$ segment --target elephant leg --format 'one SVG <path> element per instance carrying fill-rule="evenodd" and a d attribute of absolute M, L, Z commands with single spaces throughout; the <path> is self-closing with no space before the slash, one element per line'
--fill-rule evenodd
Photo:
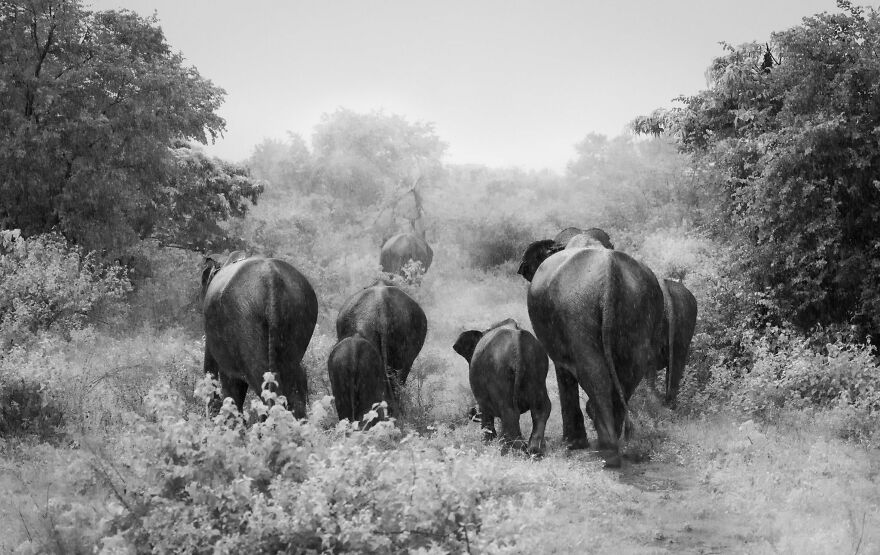
<path fill-rule="evenodd" d="M 228 376 L 220 372 L 219 379 L 221 386 L 221 392 L 222 398 L 230 397 L 233 401 L 238 409 L 239 413 L 243 413 L 243 406 L 249 384 L 246 381 Z"/>
<path fill-rule="evenodd" d="M 204 373 L 210 375 L 215 380 L 220 381 L 219 374 L 219 367 L 213 356 L 211 355 L 206 346 L 204 357 L 203 367 Z M 222 405 L 223 398 L 215 393 L 208 403 L 208 413 L 211 415 L 217 415 Z"/>
<path fill-rule="evenodd" d="M 520 413 L 515 407 L 511 406 L 502 406 L 501 423 L 501 436 L 504 443 L 503 450 L 505 451 L 510 447 L 519 450 L 525 449 L 526 445 L 523 439 L 519 421 Z"/>
<path fill-rule="evenodd" d="M 684 370 L 684 360 L 680 365 L 678 361 L 673 361 L 673 368 L 667 369 L 665 398 L 664 400 L 665 404 L 674 408 Z"/>
<path fill-rule="evenodd" d="M 579 406 L 579 387 L 577 379 L 567 368 L 558 363 L 554 365 L 557 378 L 560 400 L 560 408 L 562 417 L 563 433 L 563 439 L 569 449 L 584 449 L 589 446 L 584 423 L 584 418 Z"/>
<path fill-rule="evenodd" d="M 549 418 L 551 407 L 549 396 L 544 392 L 537 406 L 533 406 L 530 411 L 532 420 L 532 431 L 529 440 L 528 449 L 530 453 L 535 454 L 542 455 L 545 451 L 546 446 L 544 436 L 547 422 Z"/>
<path fill-rule="evenodd" d="M 481 406 L 481 412 L 480 416 L 481 424 L 481 429 L 483 440 L 487 442 L 494 440 L 497 436 L 494 423 L 495 419 L 494 415 L 487 410 L 484 410 Z"/>
<path fill-rule="evenodd" d="M 308 388 L 306 372 L 298 362 L 282 371 L 276 373 L 276 377 L 279 383 L 279 394 L 286 398 L 288 407 L 297 419 L 306 418 L 306 408 L 308 400 Z"/>

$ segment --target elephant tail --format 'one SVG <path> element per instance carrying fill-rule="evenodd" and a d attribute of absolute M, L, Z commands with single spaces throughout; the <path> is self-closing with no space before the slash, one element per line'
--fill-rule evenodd
<path fill-rule="evenodd" d="M 613 261 L 608 264 L 604 292 L 601 333 L 604 357 L 611 376 L 613 385 L 618 395 L 624 410 L 621 437 L 625 435 L 627 418 L 629 410 L 624 391 L 620 382 L 613 358 L 613 343 L 615 335 L 614 331 L 616 323 L 614 321 L 614 298 L 616 293 L 615 288 L 620 282 L 619 276 L 614 274 L 616 266 Z"/>
<path fill-rule="evenodd" d="M 513 389 L 515 405 L 518 409 L 520 401 L 521 382 L 523 373 L 522 363 L 523 359 L 523 343 L 525 331 L 519 330 L 514 331 L 516 339 L 511 362 L 511 367 L 514 377 L 514 385 Z"/>
<path fill-rule="evenodd" d="M 665 279 L 659 280 L 664 299 L 664 304 L 667 326 L 667 344 L 668 352 L 665 388 L 666 398 L 669 398 L 672 384 L 671 379 L 673 371 L 674 351 L 674 327 L 676 320 L 675 309 L 674 304 Z"/>

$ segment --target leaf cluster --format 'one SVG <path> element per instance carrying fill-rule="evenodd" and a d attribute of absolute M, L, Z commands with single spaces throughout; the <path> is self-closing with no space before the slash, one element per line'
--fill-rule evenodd
<path fill-rule="evenodd" d="M 880 245 L 875 236 L 880 224 L 880 131 L 880 17 L 874 9 L 857 7 L 841 0 L 838 13 L 824 13 L 805 18 L 801 25 L 773 34 L 768 44 L 723 45 L 727 53 L 715 60 L 707 72 L 709 87 L 694 96 L 681 98 L 679 107 L 636 119 L 632 127 L 642 133 L 664 133 L 676 138 L 681 148 L 723 171 L 725 179 L 718 183 L 718 200 L 728 228 L 739 237 L 744 267 L 756 291 L 766 291 L 777 301 L 785 316 L 805 328 L 816 324 L 855 323 L 867 334 L 880 334 Z M 772 52 L 772 64 L 764 64 L 767 52 Z"/>
<path fill-rule="evenodd" d="M 155 17 L 145 18 L 127 10 L 88 12 L 79 0 L 9 0 L 0 2 L 0 199 L 0 227 L 19 228 L 27 236 L 56 229 L 72 240 L 91 249 L 103 248 L 116 252 L 157 230 L 164 238 L 172 230 L 176 241 L 192 232 L 195 222 L 191 205 L 200 201 L 206 205 L 200 218 L 210 224 L 245 210 L 239 196 L 254 200 L 260 189 L 248 181 L 246 173 L 217 163 L 198 172 L 171 150 L 179 140 L 204 142 L 218 138 L 226 124 L 216 113 L 225 93 L 184 63 L 182 55 L 171 50 Z M 211 206 L 218 194 L 232 208 Z M 212 175 L 218 170 L 228 175 L 218 180 Z"/>

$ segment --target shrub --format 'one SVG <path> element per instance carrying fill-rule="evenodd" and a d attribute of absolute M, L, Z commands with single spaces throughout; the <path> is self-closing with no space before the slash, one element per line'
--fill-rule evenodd
<path fill-rule="evenodd" d="M 471 222 L 463 230 L 459 238 L 459 242 L 465 245 L 471 265 L 481 269 L 489 269 L 509 261 L 518 261 L 528 244 L 536 239 L 536 234 L 532 232 L 529 226 L 515 218 L 506 215 L 496 219 Z"/>
<path fill-rule="evenodd" d="M 482 455 L 447 446 L 438 447 L 413 436 L 404 437 L 391 423 L 380 423 L 367 432 L 353 433 L 347 422 L 325 431 L 330 398 L 313 404 L 310 419 L 299 421 L 281 405 L 266 406 L 275 395 L 264 389 L 264 399 L 253 404 L 267 418 L 249 428 L 243 427 L 229 399 L 214 419 L 183 411 L 176 395 L 167 386 L 152 391 L 147 400 L 154 418 L 136 421 L 136 433 L 125 434 L 115 446 L 112 463 L 103 455 L 94 459 L 92 479 L 107 483 L 117 499 L 97 513 L 86 514 L 70 504 L 55 503 L 49 509 L 49 521 L 66 525 L 79 520 L 79 536 L 65 539 L 66 544 L 118 552 L 322 552 L 345 553 L 382 552 L 514 552 L 529 549 L 531 521 L 542 508 L 524 493 L 532 485 L 525 473 L 517 474 L 491 451 Z M 217 383 L 203 382 L 198 389 L 206 401 L 217 388 Z M 40 551 L 37 539 L 20 546 L 24 553 Z"/>
<path fill-rule="evenodd" d="M 25 344 L 40 330 L 52 330 L 66 336 L 70 330 L 82 327 L 89 317 L 95 317 L 103 309 L 120 309 L 124 294 L 131 288 L 119 265 L 102 265 L 94 253 L 83 253 L 81 249 L 67 243 L 60 235 L 52 233 L 25 239 L 16 231 L 1 230 L 0 235 L 0 350 L 5 350 L 14 344 Z"/>
<path fill-rule="evenodd" d="M 59 434 L 64 424 L 62 411 L 57 401 L 39 383 L 0 371 L 0 437 L 28 435 L 35 435 L 42 440 L 53 439 Z"/>

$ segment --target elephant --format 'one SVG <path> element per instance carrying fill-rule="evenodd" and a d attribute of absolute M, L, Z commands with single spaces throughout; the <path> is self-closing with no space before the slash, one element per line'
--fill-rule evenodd
<path fill-rule="evenodd" d="M 433 251 L 423 236 L 415 233 L 399 233 L 391 237 L 383 244 L 380 254 L 380 264 L 383 272 L 402 275 L 402 268 L 411 260 L 422 262 L 424 271 L 428 271 L 433 259 Z"/>
<path fill-rule="evenodd" d="M 661 366 L 664 337 L 664 308 L 663 293 L 656 277 L 648 267 L 622 252 L 603 248 L 560 249 L 555 240 L 542 240 L 531 244 L 524 253 L 518 273 L 531 282 L 527 294 L 527 308 L 536 335 L 554 362 L 559 388 L 564 440 L 570 449 L 588 448 L 583 416 L 579 406 L 578 384 L 588 393 L 593 420 L 598 436 L 599 449 L 603 451 L 606 468 L 620 467 L 619 439 L 625 427 L 628 400 L 648 371 Z"/>
<path fill-rule="evenodd" d="M 545 452 L 544 433 L 551 409 L 551 404 L 546 387 L 546 379 L 549 366 L 546 351 L 532 334 L 520 328 L 515 320 L 507 319 L 484 331 L 470 330 L 462 332 L 452 348 L 469 362 L 469 379 L 472 391 L 478 403 L 481 425 L 486 440 L 494 439 L 496 435 L 494 423 L 495 417 L 501 418 L 502 438 L 506 445 L 525 448 L 519 423 L 520 414 L 530 411 L 533 425 L 527 448 L 530 453 L 541 455 Z"/>
<path fill-rule="evenodd" d="M 235 252 L 221 265 L 212 257 L 207 259 L 202 275 L 203 307 L 205 334 L 204 370 L 220 381 L 223 397 L 231 397 L 241 412 L 248 387 L 257 393 L 261 392 L 264 372 L 275 372 L 280 394 L 287 399 L 288 405 L 297 418 L 305 418 L 308 398 L 307 376 L 300 363 L 312 336 L 318 316 L 317 297 L 309 281 L 289 263 L 275 258 L 245 257 L 243 253 Z M 219 409 L 219 398 L 211 404 L 215 412 Z"/>
<path fill-rule="evenodd" d="M 389 413 L 397 412 L 399 400 L 399 388 L 405 384 L 414 361 L 423 346 L 427 332 L 427 318 L 422 308 L 406 292 L 384 280 L 380 280 L 349 297 L 341 308 L 336 321 L 337 341 L 358 334 L 375 346 L 381 356 L 384 371 L 388 373 Z"/>
<path fill-rule="evenodd" d="M 346 419 L 354 423 L 361 421 L 374 405 L 383 401 L 390 402 L 390 389 L 381 354 L 371 342 L 357 333 L 339 341 L 331 351 L 327 363 L 331 389 L 340 421 Z M 381 409 L 377 419 L 382 419 L 385 411 Z M 366 423 L 365 428 L 373 424 L 372 420 Z"/>
<path fill-rule="evenodd" d="M 572 247 L 585 247 L 601 245 L 604 248 L 613 250 L 614 246 L 611 242 L 609 235 L 604 230 L 597 228 L 592 228 L 585 230 L 574 227 L 569 227 L 562 230 L 552 241 L 561 248 Z M 573 239 L 576 242 L 572 243 Z"/>
<path fill-rule="evenodd" d="M 680 282 L 672 279 L 661 279 L 660 283 L 664 298 L 664 322 L 668 339 L 665 343 L 664 358 L 667 370 L 664 397 L 664 404 L 674 407 L 680 384 L 689 352 L 690 343 L 694 333 L 698 309 L 696 300 L 692 293 Z M 650 391 L 655 391 L 658 368 L 648 371 L 646 381 Z"/>

